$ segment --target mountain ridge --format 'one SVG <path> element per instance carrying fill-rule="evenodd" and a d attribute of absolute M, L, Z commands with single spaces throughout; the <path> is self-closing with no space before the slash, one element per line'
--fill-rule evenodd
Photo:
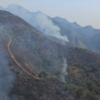
<path fill-rule="evenodd" d="M 22 7 L 20 8 L 23 10 L 19 10 L 19 5 L 11 5 L 9 6 L 15 9 L 7 9 L 9 10 L 5 9 L 5 10 L 9 11 L 14 14 L 20 17 L 33 26 L 39 30 L 43 33 L 45 33 L 47 35 L 51 35 L 51 36 L 66 40 L 68 42 L 74 46 L 77 47 L 81 48 L 85 48 L 94 52 L 99 53 L 100 53 L 100 50 L 98 46 L 99 42 L 98 38 L 95 36 L 98 36 L 100 33 L 100 29 L 96 29 L 89 25 L 88 25 L 84 27 L 83 27 L 79 25 L 75 22 L 71 23 L 69 22 L 64 18 L 57 17 L 51 18 L 50 17 L 46 15 L 41 12 L 31 12 L 27 10 Z M 17 12 L 13 10 L 16 9 L 17 9 Z M 93 46 L 90 45 L 93 43 Z M 58 33 L 59 35 L 59 36 L 57 35 Z M 55 40 L 54 38 L 53 40 Z M 52 27 L 49 27 L 50 26 Z M 96 38 L 93 38 L 94 37 Z M 92 41 L 89 41 L 90 40 Z M 62 41 L 61 42 L 62 44 Z"/>

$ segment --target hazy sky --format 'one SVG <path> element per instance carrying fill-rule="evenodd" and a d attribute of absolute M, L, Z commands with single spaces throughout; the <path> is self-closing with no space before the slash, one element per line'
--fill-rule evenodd
<path fill-rule="evenodd" d="M 100 0 L 0 0 L 0 5 L 6 7 L 10 4 L 18 4 L 29 10 L 33 12 L 40 11 L 52 17 L 57 16 L 59 16 L 65 18 L 69 21 L 71 22 L 75 22 L 75 21 L 79 24 L 83 26 L 87 25 L 91 25 L 96 28 L 99 28 L 100 30 Z"/>

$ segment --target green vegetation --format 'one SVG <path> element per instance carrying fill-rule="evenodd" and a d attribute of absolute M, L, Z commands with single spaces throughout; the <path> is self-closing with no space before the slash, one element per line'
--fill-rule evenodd
<path fill-rule="evenodd" d="M 97 70 L 95 72 L 94 67 L 84 66 L 74 66 L 75 70 L 71 70 L 71 66 L 68 70 L 71 71 L 69 70 L 73 71 L 71 72 L 72 74 L 70 75 L 69 73 L 68 86 L 70 88 L 68 88 L 70 92 L 76 99 L 77 100 L 99 100 L 100 96 L 100 83 L 99 85 L 100 79 L 97 78 L 97 72 L 100 76 L 100 72 L 99 67 L 98 65 L 95 69 Z M 75 73 L 74 71 L 77 69 L 79 71 Z"/>

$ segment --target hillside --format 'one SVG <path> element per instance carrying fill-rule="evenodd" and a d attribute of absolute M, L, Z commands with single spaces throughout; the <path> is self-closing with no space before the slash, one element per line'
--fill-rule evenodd
<path fill-rule="evenodd" d="M 0 98 L 2 100 L 16 100 L 16 98 L 20 100 L 34 100 L 32 99 L 39 100 L 91 100 L 99 100 L 100 96 L 100 81 L 99 77 L 100 73 L 100 55 L 97 54 L 84 49 L 81 49 L 70 46 L 63 45 L 50 39 L 47 35 L 43 34 L 35 28 L 30 25 L 22 19 L 8 12 L 4 11 L 0 11 L 0 60 L 0 66 L 1 64 L 0 70 L 1 72 L 0 77 L 3 81 L 0 81 L 0 85 L 4 88 L 0 90 L 0 94 L 1 94 L 3 90 L 3 96 L 1 95 Z M 11 56 L 7 47 L 10 42 L 10 38 L 12 41 L 9 47 L 11 52 L 16 60 L 23 68 L 22 70 L 20 67 Z M 38 80 L 25 72 L 25 70 L 32 74 L 33 75 L 40 78 L 40 80 Z"/>
<path fill-rule="evenodd" d="M 22 89 L 20 90 L 20 89 L 24 83 L 23 84 L 24 79 L 26 82 L 26 83 L 32 81 L 36 81 L 36 82 L 31 84 L 36 85 L 37 85 L 37 89 L 35 91 L 34 90 L 34 87 L 33 89 L 28 91 L 28 92 L 30 95 L 33 90 L 34 94 L 32 96 L 36 93 L 39 97 L 33 97 L 38 99 L 36 100 L 41 100 L 41 96 L 36 92 L 39 92 L 39 84 L 42 89 L 41 84 L 47 85 L 47 87 L 46 87 L 43 88 L 43 92 L 48 86 L 50 89 L 49 84 L 53 83 L 52 84 L 52 87 L 54 87 L 55 89 L 55 91 L 60 92 L 61 96 L 57 97 L 56 93 L 51 94 L 51 90 L 52 92 L 53 90 L 51 87 L 51 89 L 48 93 L 44 98 L 47 98 L 49 94 L 50 95 L 51 95 L 51 99 L 54 94 L 55 98 L 52 99 L 58 98 L 56 99 L 61 100 L 61 98 L 68 98 L 69 96 L 64 94 L 61 91 L 69 92 L 66 89 L 65 91 L 63 85 L 60 90 L 59 86 L 62 84 L 60 81 L 58 81 L 55 83 L 53 80 L 55 79 L 50 79 L 50 82 L 43 80 L 43 83 L 40 81 L 38 81 L 33 78 L 24 71 L 19 67 L 19 63 L 23 68 L 23 69 L 27 71 L 33 75 L 36 76 L 42 72 L 45 72 L 56 77 L 55 81 L 59 79 L 61 80 L 60 75 L 61 72 L 60 72 L 63 66 L 63 56 L 60 51 L 59 48 L 64 45 L 62 45 L 53 41 L 36 29 L 30 25 L 20 18 L 8 12 L 4 11 L 0 11 L 0 43 L 1 48 L 0 52 L 1 56 L 0 59 L 0 64 L 5 67 L 0 67 L 1 68 L 1 72 L 0 77 L 4 81 L 0 81 L 0 85 L 4 84 L 3 86 L 4 90 L 3 94 L 6 96 L 0 96 L 1 100 L 6 100 L 6 98 L 14 100 L 15 99 L 20 97 L 20 95 L 17 91 L 16 89 L 11 90 L 14 84 L 13 83 L 18 82 L 16 84 L 15 83 L 15 88 L 17 88 L 22 94 L 23 92 L 22 97 L 27 96 L 25 91 Z M 12 41 L 9 48 L 11 53 L 14 55 L 14 59 L 12 59 L 11 55 L 8 50 L 7 45 L 9 46 L 10 40 L 11 38 L 12 40 Z M 31 100 L 34 98 L 30 96 L 25 98 Z M 25 84 L 23 88 L 27 89 L 27 87 Z M 10 93 L 10 91 L 14 91 L 15 94 Z M 0 91 L 0 94 L 2 94 L 2 88 Z M 23 74 L 19 74 L 22 70 Z M 6 83 L 5 79 L 6 80 L 7 78 L 8 82 Z M 59 82 L 59 84 L 58 86 L 55 85 Z M 17 63 L 13 60 L 16 59 Z M 32 79 L 29 81 L 30 77 Z M 26 78 L 25 79 L 25 74 L 26 74 Z M 17 82 L 17 81 L 17 80 L 21 80 L 19 81 Z M 19 84 L 17 84 L 19 82 L 21 83 Z M 29 85 L 30 88 L 29 89 L 32 87 Z M 9 96 L 8 94 L 10 94 L 10 98 Z M 27 77 L 28 79 L 28 80 L 26 79 Z"/>

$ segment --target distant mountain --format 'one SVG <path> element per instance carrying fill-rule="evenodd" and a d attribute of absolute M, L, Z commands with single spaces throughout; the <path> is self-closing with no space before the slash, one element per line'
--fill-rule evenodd
<path fill-rule="evenodd" d="M 55 18 L 52 18 L 53 21 L 56 25 L 59 26 L 61 30 L 61 33 L 62 35 L 66 35 L 68 37 L 69 41 L 75 46 L 81 47 L 84 48 L 83 44 L 80 42 L 79 39 L 76 37 L 76 33 L 73 28 L 75 28 L 75 24 L 72 23 L 72 24 L 65 19 L 64 18 L 56 17 Z M 79 26 L 77 28 L 79 28 Z M 82 44 L 82 45 L 81 45 Z"/>
<path fill-rule="evenodd" d="M 10 12 L 18 16 L 19 16 L 25 20 L 31 22 L 30 20 L 31 20 L 33 14 L 24 8 L 18 5 L 12 4 L 14 5 L 10 5 L 6 8 L 5 9 L 5 10 Z"/>
<path fill-rule="evenodd" d="M 70 28 L 76 28 L 74 29 L 83 28 L 75 22 L 71 23 L 64 18 L 56 17 L 53 18 L 53 19 L 58 22 L 62 23 Z"/>
<path fill-rule="evenodd" d="M 88 26 L 82 27 L 75 22 L 73 23 L 68 22 L 67 20 L 59 17 L 60 18 L 56 17 L 54 19 L 53 17 L 53 22 L 61 28 L 61 33 L 68 36 L 68 38 L 72 43 L 76 43 L 74 45 L 78 43 L 79 45 L 80 43 L 79 47 L 86 48 L 94 52 L 100 53 L 100 49 L 99 49 L 97 44 L 99 44 L 100 42 L 99 43 L 99 38 L 97 37 L 96 36 L 100 34 L 100 30 L 99 29 L 95 29 L 91 26 L 90 25 Z M 96 42 L 94 41 L 98 41 L 98 43 Z M 76 40 L 79 42 L 74 41 Z"/>

